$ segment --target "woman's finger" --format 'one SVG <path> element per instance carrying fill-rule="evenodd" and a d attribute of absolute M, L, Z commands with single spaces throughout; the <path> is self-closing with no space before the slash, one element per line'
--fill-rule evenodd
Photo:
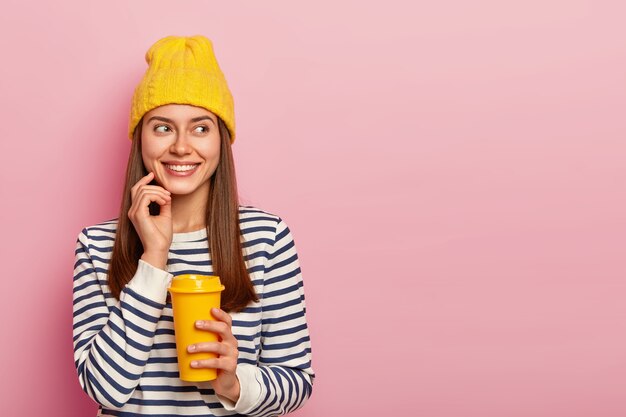
<path fill-rule="evenodd" d="M 221 358 L 216 358 L 200 360 L 194 360 L 190 363 L 192 368 L 208 368 L 219 369 L 224 370 L 228 372 L 235 373 L 236 371 L 237 362 L 232 360 L 229 358 L 219 357 Z"/>
<path fill-rule="evenodd" d="M 141 211 L 149 214 L 148 207 L 150 203 L 154 201 L 160 204 L 164 204 L 172 200 L 172 197 L 164 193 L 156 191 L 141 190 L 137 196 L 137 200 L 133 206 L 135 206 Z"/>
<path fill-rule="evenodd" d="M 161 192 L 155 192 L 144 190 L 142 190 L 137 196 L 135 201 L 131 207 L 129 211 L 129 217 L 136 219 L 138 215 L 145 217 L 150 216 L 149 210 L 149 206 L 151 202 L 156 202 L 160 205 L 164 205 L 171 201 L 171 196 L 166 195 Z"/>
<path fill-rule="evenodd" d="M 171 199 L 171 195 L 166 192 L 162 190 L 160 190 L 141 188 L 143 189 L 139 190 L 137 195 L 136 196 L 137 201 L 140 201 L 144 194 L 152 194 L 157 195 L 168 201 L 172 200 Z"/>
<path fill-rule="evenodd" d="M 163 197 L 171 197 L 171 193 L 163 188 L 158 186 L 145 186 L 145 185 L 138 189 L 137 189 L 134 195 L 131 199 L 132 200 L 131 205 L 140 200 L 143 193 L 152 193 L 161 195 Z"/>
<path fill-rule="evenodd" d="M 232 327 L 232 318 L 229 314 L 222 310 L 215 307 L 211 309 L 211 313 L 216 319 L 226 323 L 229 327 Z"/>
<path fill-rule="evenodd" d="M 171 192 L 170 192 L 163 187 L 158 185 L 151 185 L 147 184 L 149 185 L 144 185 L 140 187 L 137 191 L 143 190 L 147 190 L 160 191 L 165 193 L 169 195 L 171 195 Z"/>
<path fill-rule="evenodd" d="M 154 172 L 149 172 L 146 176 L 142 177 L 136 184 L 131 187 L 131 199 L 135 200 L 134 199 L 134 198 L 138 190 L 141 186 L 146 185 L 152 180 L 154 176 Z"/>
<path fill-rule="evenodd" d="M 237 341 L 232 333 L 231 326 L 224 322 L 220 321 L 205 320 L 201 320 L 196 322 L 196 327 L 199 329 L 212 332 L 218 334 L 223 342 L 226 342 L 232 345 L 237 346 Z"/>
<path fill-rule="evenodd" d="M 215 353 L 221 356 L 231 356 L 238 357 L 238 352 L 230 346 L 224 343 L 218 342 L 202 342 L 190 345 L 189 345 L 187 349 L 189 353 L 204 352 L 210 352 Z"/>

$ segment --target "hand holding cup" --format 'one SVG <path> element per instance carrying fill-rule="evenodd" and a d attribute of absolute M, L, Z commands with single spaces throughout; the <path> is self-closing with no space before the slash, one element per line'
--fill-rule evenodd
<path fill-rule="evenodd" d="M 212 308 L 211 313 L 215 320 L 210 321 L 200 320 L 196 322 L 196 328 L 217 334 L 218 341 L 196 343 L 188 346 L 188 352 L 211 352 L 217 355 L 217 357 L 203 360 L 195 360 L 191 362 L 191 368 L 211 368 L 217 370 L 217 378 L 209 382 L 216 393 L 225 397 L 236 403 L 240 394 L 240 388 L 239 381 L 236 375 L 236 370 L 239 353 L 238 350 L 238 342 L 232 332 L 232 318 L 229 314 L 218 308 Z"/>

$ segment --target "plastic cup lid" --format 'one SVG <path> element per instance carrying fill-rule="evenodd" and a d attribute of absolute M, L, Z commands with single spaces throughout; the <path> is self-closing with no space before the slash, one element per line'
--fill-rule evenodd
<path fill-rule="evenodd" d="M 186 274 L 177 276 L 172 279 L 170 287 L 167 289 L 171 292 L 180 293 L 211 292 L 217 292 L 222 291 L 226 288 L 221 283 L 219 276 Z"/>

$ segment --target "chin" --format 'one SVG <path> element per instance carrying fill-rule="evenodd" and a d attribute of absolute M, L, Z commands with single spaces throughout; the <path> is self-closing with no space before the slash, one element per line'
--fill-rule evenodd
<path fill-rule="evenodd" d="M 173 195 L 181 196 L 184 195 L 192 194 L 194 190 L 181 189 L 176 187 L 172 187 L 174 188 L 168 188 L 167 190 Z"/>
<path fill-rule="evenodd" d="M 179 184 L 169 184 L 169 187 L 165 187 L 168 191 L 175 195 L 183 195 L 192 194 L 196 193 L 200 191 L 202 187 L 194 187 L 182 186 Z"/>
<path fill-rule="evenodd" d="M 164 188 L 168 191 L 173 195 L 180 195 L 178 196 L 194 194 L 202 191 L 206 187 L 206 191 L 208 194 L 208 187 L 204 182 L 198 183 L 192 180 L 188 181 L 184 180 L 180 181 L 173 180 L 175 181 L 169 181 Z"/>

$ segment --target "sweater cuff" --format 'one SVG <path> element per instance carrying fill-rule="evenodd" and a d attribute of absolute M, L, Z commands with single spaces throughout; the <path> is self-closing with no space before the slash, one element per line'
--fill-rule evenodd
<path fill-rule="evenodd" d="M 173 274 L 155 267 L 139 258 L 137 270 L 135 274 L 129 282 L 127 286 L 137 293 L 149 299 L 158 303 L 165 304 L 167 295 L 167 291 L 173 277 Z"/>
<path fill-rule="evenodd" d="M 240 394 L 237 403 L 234 403 L 230 400 L 219 395 L 217 397 L 227 411 L 234 411 L 240 414 L 246 414 L 252 411 L 257 405 L 259 403 L 262 392 L 261 381 L 257 379 L 258 369 L 256 366 L 249 364 L 242 363 L 237 365 L 236 374 L 239 380 L 240 388 Z"/>

